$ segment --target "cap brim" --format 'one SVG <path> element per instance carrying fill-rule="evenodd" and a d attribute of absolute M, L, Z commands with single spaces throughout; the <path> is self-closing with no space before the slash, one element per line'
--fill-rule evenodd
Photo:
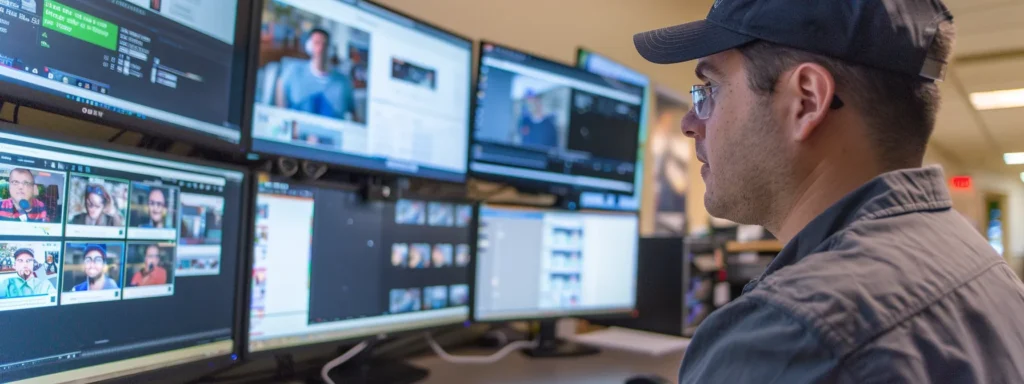
<path fill-rule="evenodd" d="M 703 20 L 640 33 L 634 35 L 635 47 L 642 57 L 651 62 L 659 64 L 671 64 L 689 61 L 708 56 L 744 45 L 757 39 L 721 27 Z"/>

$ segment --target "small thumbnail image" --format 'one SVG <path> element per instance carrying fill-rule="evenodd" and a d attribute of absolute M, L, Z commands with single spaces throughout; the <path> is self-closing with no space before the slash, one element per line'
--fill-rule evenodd
<path fill-rule="evenodd" d="M 434 244 L 431 254 L 431 263 L 433 267 L 438 268 L 451 266 L 453 261 L 453 249 L 451 244 Z"/>
<path fill-rule="evenodd" d="M 57 289 L 59 276 L 60 250 L 60 243 L 32 242 L 0 242 L 0 300 L 5 300 L 0 306 L 0 311 L 56 305 Z M 8 302 L 4 299 L 13 299 Z"/>
<path fill-rule="evenodd" d="M 173 284 L 175 268 L 171 267 L 175 264 L 175 243 L 142 242 L 128 244 L 128 250 L 126 256 L 126 279 L 129 275 L 127 287 L 136 287 Z"/>
<path fill-rule="evenodd" d="M 257 208 L 257 217 L 260 219 L 268 219 L 269 217 L 269 205 L 267 204 L 259 204 Z"/>
<path fill-rule="evenodd" d="M 70 180 L 70 186 L 68 200 L 68 214 L 70 218 L 68 222 L 67 236 L 86 237 L 124 238 L 126 233 L 126 219 L 128 215 L 129 183 L 123 180 L 82 175 L 71 175 Z"/>
<path fill-rule="evenodd" d="M 470 249 L 468 244 L 460 244 L 456 246 L 455 259 L 456 266 L 460 267 L 464 267 L 469 265 L 471 258 Z"/>
<path fill-rule="evenodd" d="M 413 312 L 421 310 L 421 288 L 410 288 L 408 289 L 392 289 L 390 292 L 390 313 L 395 314 L 400 313 Z"/>
<path fill-rule="evenodd" d="M 252 300 L 251 307 L 254 308 L 258 307 L 262 308 L 264 305 L 266 289 L 266 279 L 267 277 L 265 268 L 256 268 L 253 270 L 252 291 Z"/>
<path fill-rule="evenodd" d="M 430 226 L 454 226 L 455 222 L 454 213 L 454 209 L 453 204 L 433 202 L 428 203 L 429 223 Z"/>
<path fill-rule="evenodd" d="M 426 268 L 430 266 L 430 258 L 431 248 L 430 244 L 421 244 L 412 244 L 409 249 L 408 264 L 409 268 Z"/>
<path fill-rule="evenodd" d="M 391 258 L 391 265 L 395 267 L 406 267 L 408 264 L 409 249 L 409 245 L 405 243 L 397 243 L 392 245 Z"/>
<path fill-rule="evenodd" d="M 579 246 L 582 235 L 582 230 L 574 228 L 553 228 L 553 242 L 555 246 L 562 247 L 567 247 L 574 248 Z"/>
<path fill-rule="evenodd" d="M 131 199 L 131 222 L 130 227 L 153 229 L 176 228 L 178 222 L 177 217 L 178 196 L 179 188 L 172 186 L 164 186 L 152 185 L 133 181 L 130 195 Z"/>
<path fill-rule="evenodd" d="M 185 193 L 181 193 L 181 212 L 180 243 L 187 245 L 220 245 L 223 233 L 224 197 Z"/>
<path fill-rule="evenodd" d="M 456 205 L 456 218 L 455 225 L 458 227 L 468 227 L 472 221 L 473 209 L 472 205 Z"/>
<path fill-rule="evenodd" d="M 36 169 L 4 164 L 0 164 L 0 217 L 0 221 L 36 223 L 62 223 L 64 210 L 63 204 L 66 173 L 56 173 L 43 169 Z"/>
<path fill-rule="evenodd" d="M 266 243 L 269 239 L 269 226 L 265 225 L 258 225 L 256 230 L 257 242 L 260 243 Z"/>
<path fill-rule="evenodd" d="M 426 224 L 426 205 L 423 201 L 405 200 L 399 200 L 396 205 L 396 216 L 395 220 L 397 224 L 424 225 Z"/>
<path fill-rule="evenodd" d="M 448 306 L 448 287 L 444 285 L 439 286 L 433 286 L 424 288 L 424 299 L 423 308 L 424 310 L 441 309 Z"/>
<path fill-rule="evenodd" d="M 187 270 L 192 268 L 192 260 L 190 259 L 182 259 L 178 260 L 178 268 L 176 268 L 180 271 L 183 270 Z"/>
<path fill-rule="evenodd" d="M 392 57 L 392 66 L 391 77 L 395 79 L 404 81 L 411 84 L 420 86 L 433 91 L 436 87 L 436 70 L 422 65 L 416 64 L 410 62 L 396 57 Z"/>
<path fill-rule="evenodd" d="M 465 284 L 460 284 L 456 285 L 451 285 L 450 287 L 449 302 L 450 306 L 456 306 L 467 305 L 469 301 L 469 286 Z"/>
<path fill-rule="evenodd" d="M 120 300 L 123 274 L 124 243 L 119 242 L 93 243 L 83 243 L 67 242 L 62 275 L 62 288 L 63 294 L 60 301 L 62 305 L 69 304 Z"/>

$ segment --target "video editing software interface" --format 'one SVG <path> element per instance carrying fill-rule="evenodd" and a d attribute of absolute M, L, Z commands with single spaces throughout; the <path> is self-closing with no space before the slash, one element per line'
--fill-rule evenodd
<path fill-rule="evenodd" d="M 0 8 L 0 81 L 41 90 L 64 98 L 88 115 L 103 118 L 117 115 L 175 125 L 179 128 L 202 132 L 235 143 L 240 143 L 241 85 L 231 86 L 236 70 L 244 69 L 244 59 L 235 60 L 237 0 L 2 0 Z"/>
<path fill-rule="evenodd" d="M 262 14 L 253 116 L 253 151 L 309 159 L 346 166 L 458 182 L 465 180 L 468 139 L 472 42 L 361 0 L 266 0 Z"/>
<path fill-rule="evenodd" d="M 366 202 L 355 192 L 262 180 L 257 198 L 254 242 L 248 351 L 255 352 L 456 323 L 468 320 L 473 205 L 421 200 L 400 200 L 396 202 Z"/>
<path fill-rule="evenodd" d="M 635 309 L 637 277 L 638 220 L 636 213 L 561 211 L 532 208 L 485 205 L 480 208 L 475 293 L 475 319 L 484 321 L 522 319 L 621 312 Z"/>
<path fill-rule="evenodd" d="M 54 374 L 63 376 L 42 377 L 44 382 L 55 382 L 169 363 L 178 363 L 231 354 L 239 243 L 244 173 L 236 172 L 0 133 L 0 322 L 9 328 L 0 334 L 0 382 Z"/>
<path fill-rule="evenodd" d="M 635 85 L 644 88 L 639 123 L 639 144 L 637 148 L 636 166 L 634 174 L 634 190 L 632 194 L 608 192 L 585 191 L 580 194 L 579 201 L 579 208 L 584 209 L 629 210 L 634 211 L 640 210 L 640 205 L 644 173 L 644 153 L 647 140 L 647 118 L 650 107 L 650 93 L 646 89 L 650 84 L 649 78 L 645 75 L 614 61 L 607 57 L 596 53 L 580 49 L 577 63 L 580 68 L 604 77 Z"/>
<path fill-rule="evenodd" d="M 577 68 L 567 66 L 489 43 L 483 43 L 481 52 L 470 168 L 471 172 L 499 177 L 565 185 L 587 190 L 633 193 L 643 88 L 609 79 Z"/>

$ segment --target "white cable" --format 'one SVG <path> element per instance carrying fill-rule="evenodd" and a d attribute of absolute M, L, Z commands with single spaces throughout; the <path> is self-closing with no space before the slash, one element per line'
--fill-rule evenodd
<path fill-rule="evenodd" d="M 368 347 L 369 343 L 370 342 L 364 341 L 352 347 L 352 348 L 340 356 L 326 363 L 321 370 L 321 378 L 328 384 L 335 384 L 330 378 L 328 374 L 332 369 L 346 362 L 361 352 Z"/>
<path fill-rule="evenodd" d="M 494 354 L 487 356 L 457 356 L 451 355 L 444 351 L 440 345 L 433 339 L 431 333 L 426 333 L 426 339 L 432 350 L 444 361 L 455 364 L 492 364 L 497 362 L 516 350 L 522 349 L 533 348 L 537 346 L 537 341 L 517 341 L 510 343 Z"/>

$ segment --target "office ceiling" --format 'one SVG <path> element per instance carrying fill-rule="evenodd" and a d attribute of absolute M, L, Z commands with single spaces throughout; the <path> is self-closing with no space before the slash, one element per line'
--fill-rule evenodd
<path fill-rule="evenodd" d="M 1004 152 L 1024 152 L 1024 108 L 976 111 L 968 100 L 971 92 L 1024 88 L 1024 0 L 944 0 L 953 13 L 958 36 L 954 53 L 955 58 L 945 82 L 941 84 L 944 100 L 933 140 L 934 146 L 967 169 L 980 169 L 1008 174 L 1024 172 L 1024 166 L 1006 166 L 1001 158 Z"/>

